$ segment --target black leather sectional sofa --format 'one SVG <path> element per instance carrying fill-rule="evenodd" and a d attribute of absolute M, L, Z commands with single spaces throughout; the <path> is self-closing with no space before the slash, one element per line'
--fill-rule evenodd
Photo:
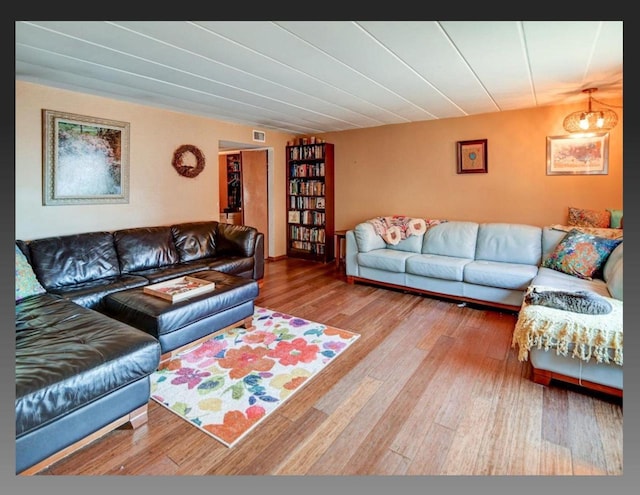
<path fill-rule="evenodd" d="M 247 279 L 237 304 L 223 293 L 229 316 L 209 320 L 223 327 L 232 319 L 236 321 L 252 311 L 258 285 L 264 275 L 264 235 L 251 227 L 207 221 L 60 236 L 15 242 L 29 261 L 35 274 L 47 293 L 30 296 L 16 302 L 16 473 L 31 474 L 87 439 L 128 422 L 134 427 L 146 422 L 146 409 L 150 394 L 149 375 L 156 370 L 164 350 L 156 336 L 121 321 L 104 303 L 108 295 L 185 275 L 212 271 Z M 181 340 L 173 336 L 171 342 L 175 346 L 194 338 L 194 333 L 185 332 Z M 190 311 L 189 304 L 181 304 L 180 311 Z M 208 325 L 206 331 L 219 330 Z"/>

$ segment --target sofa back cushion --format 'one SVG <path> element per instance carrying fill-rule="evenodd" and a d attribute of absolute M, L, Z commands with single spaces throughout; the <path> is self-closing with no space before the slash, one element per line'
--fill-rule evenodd
<path fill-rule="evenodd" d="M 406 252 L 420 253 L 423 244 L 424 234 L 412 234 L 405 238 L 401 240 L 396 244 L 385 243 L 387 248 Z"/>
<path fill-rule="evenodd" d="M 354 233 L 358 250 L 358 252 L 365 253 L 375 249 L 382 249 L 388 246 L 387 245 L 381 236 L 377 234 L 372 224 L 368 222 L 363 222 L 356 225 L 354 229 Z"/>
<path fill-rule="evenodd" d="M 28 243 L 31 264 L 38 279 L 45 289 L 49 290 L 91 281 L 120 274 L 118 259 L 112 234 L 108 232 L 95 232 L 72 235 L 51 237 L 34 240 Z"/>
<path fill-rule="evenodd" d="M 171 265 L 179 262 L 180 260 L 173 238 L 171 227 L 167 226 L 158 226 L 156 227 L 143 227 L 118 230 L 114 232 L 114 239 L 122 273 L 128 273 Z"/>
<path fill-rule="evenodd" d="M 549 226 L 545 226 L 542 231 L 542 258 L 543 260 L 549 257 L 549 256 L 555 249 L 559 243 L 563 240 L 567 233 L 567 231 L 560 230 Z"/>
<path fill-rule="evenodd" d="M 530 225 L 505 223 L 484 223 L 479 225 L 475 257 L 476 260 L 482 260 L 535 265 L 540 265 L 542 258 L 542 228 Z"/>
<path fill-rule="evenodd" d="M 181 261 L 190 261 L 213 257 L 216 255 L 216 231 L 218 222 L 214 221 L 204 221 L 200 222 L 184 223 L 171 226 L 174 242 Z"/>
<path fill-rule="evenodd" d="M 456 257 L 461 258 L 473 259 L 475 254 L 478 226 L 476 222 L 456 221 L 447 221 L 428 228 L 424 236 L 422 251 L 423 254 L 430 254 Z"/>

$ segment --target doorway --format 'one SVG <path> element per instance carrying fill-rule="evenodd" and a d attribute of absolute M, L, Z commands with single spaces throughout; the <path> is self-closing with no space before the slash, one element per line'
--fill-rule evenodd
<path fill-rule="evenodd" d="M 273 184 L 273 149 L 247 144 L 225 141 L 219 141 L 219 178 L 220 184 L 218 209 L 221 221 L 251 226 L 264 234 L 264 246 L 265 260 L 271 256 L 270 249 L 273 232 L 272 226 L 273 222 L 272 188 Z M 232 200 L 233 205 L 228 204 L 228 179 L 237 181 L 238 175 L 234 174 L 230 178 L 227 172 L 229 165 L 236 169 L 238 164 L 241 171 L 240 177 L 241 189 L 239 202 L 240 208 L 234 208 L 238 199 L 236 195 Z"/>

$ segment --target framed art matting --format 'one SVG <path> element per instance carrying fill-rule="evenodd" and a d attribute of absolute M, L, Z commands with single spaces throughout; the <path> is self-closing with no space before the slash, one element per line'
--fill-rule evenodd
<path fill-rule="evenodd" d="M 123 203 L 129 203 L 129 123 L 43 109 L 43 205 Z"/>
<path fill-rule="evenodd" d="M 609 133 L 596 133 L 583 135 L 547 136 L 547 175 L 599 174 L 604 175 L 608 174 L 608 161 Z"/>
<path fill-rule="evenodd" d="M 457 174 L 480 173 L 488 173 L 487 152 L 487 139 L 479 139 L 481 140 L 457 141 Z"/>

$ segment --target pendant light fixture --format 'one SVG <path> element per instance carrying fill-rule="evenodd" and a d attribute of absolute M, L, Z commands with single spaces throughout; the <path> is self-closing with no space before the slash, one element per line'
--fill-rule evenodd
<path fill-rule="evenodd" d="M 598 90 L 596 88 L 588 88 L 581 91 L 588 94 L 588 111 L 577 111 L 570 114 L 564 119 L 563 124 L 564 129 L 570 133 L 581 132 L 605 131 L 614 128 L 618 121 L 618 115 L 613 111 L 608 109 L 598 110 L 592 110 L 592 93 Z"/>

